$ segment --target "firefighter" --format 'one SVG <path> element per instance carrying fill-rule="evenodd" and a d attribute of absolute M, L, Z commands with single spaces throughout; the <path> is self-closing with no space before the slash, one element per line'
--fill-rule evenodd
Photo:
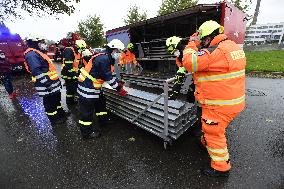
<path fill-rule="evenodd" d="M 52 124 L 58 124 L 62 123 L 66 120 L 66 116 L 61 104 L 61 83 L 55 67 L 53 63 L 47 55 L 42 52 L 47 51 L 47 46 L 43 42 L 43 41 L 38 38 L 33 37 L 27 40 L 27 44 L 29 48 L 24 52 L 25 58 L 25 63 L 26 69 L 32 76 L 32 80 L 39 96 L 43 98 L 43 103 L 47 116 Z"/>
<path fill-rule="evenodd" d="M 194 81 L 196 86 L 195 97 L 201 105 L 202 109 L 202 130 L 204 134 L 201 138 L 202 144 L 206 147 L 211 159 L 211 168 L 203 170 L 203 173 L 210 176 L 228 176 L 231 167 L 225 134 L 226 129 L 230 123 L 245 107 L 245 72 L 246 60 L 244 51 L 234 42 L 228 39 L 226 35 L 223 33 L 224 27 L 214 21 L 210 20 L 203 23 L 199 28 L 199 33 L 198 38 L 202 49 L 199 51 L 193 39 L 192 38 L 183 51 L 183 55 L 182 64 L 188 72 L 194 73 Z"/>
<path fill-rule="evenodd" d="M 166 45 L 168 53 L 174 55 L 176 58 L 176 64 L 178 68 L 178 70 L 176 74 L 176 78 L 172 91 L 169 95 L 169 99 L 174 100 L 175 100 L 180 92 L 181 89 L 184 84 L 186 78 L 187 70 L 183 67 L 182 62 L 183 54 L 183 50 L 186 46 L 182 44 L 182 38 L 175 36 L 171 37 L 166 40 Z M 199 138 L 202 134 L 201 129 L 201 116 L 202 112 L 201 111 L 201 107 L 197 105 L 197 115 L 198 119 L 195 125 L 192 129 L 192 135 Z M 186 97 L 188 102 L 193 103 L 195 103 L 194 93 L 195 89 L 195 86 L 193 80 L 192 82 L 188 88 L 188 91 Z M 196 37 L 198 33 L 194 33 L 191 37 Z M 199 45 L 197 40 L 195 44 Z"/>
<path fill-rule="evenodd" d="M 129 43 L 127 46 L 127 48 L 121 56 L 119 60 L 119 64 L 122 69 L 126 71 L 124 72 L 127 74 L 132 74 L 134 69 L 139 69 L 141 73 L 142 69 L 141 65 L 137 62 L 135 55 L 135 48 L 133 43 Z"/>
<path fill-rule="evenodd" d="M 106 109 L 106 97 L 105 99 L 104 95 L 102 90 L 99 96 L 99 99 L 97 103 L 95 103 L 95 113 L 98 119 L 98 123 L 102 126 L 108 124 L 110 120 L 108 113 Z M 84 63 L 85 67 L 89 61 L 92 57 L 93 56 L 92 52 L 88 49 L 86 49 L 86 50 L 82 52 L 82 56 Z M 113 73 L 113 65 L 111 65 L 112 71 Z M 115 74 L 113 74 L 113 77 L 115 77 Z"/>
<path fill-rule="evenodd" d="M 180 92 L 182 85 L 183 85 L 186 78 L 187 71 L 186 70 L 183 66 L 182 63 L 183 54 L 183 50 L 185 47 L 186 46 L 182 44 L 182 38 L 175 36 L 171 37 L 166 40 L 166 45 L 168 53 L 174 55 L 176 58 L 176 64 L 178 68 L 178 70 L 176 74 L 176 79 L 173 88 L 172 92 L 169 96 L 170 99 L 175 99 Z M 189 90 L 187 94 L 187 101 L 191 103 L 194 103 L 195 100 L 194 95 L 195 86 L 193 82 L 192 83 L 189 87 Z M 196 33 L 191 36 L 193 37 L 197 35 L 197 33 Z"/>
<path fill-rule="evenodd" d="M 84 40 L 75 40 L 75 45 L 68 47 L 65 48 L 63 58 L 63 62 L 61 74 L 63 79 L 65 80 L 66 92 L 66 102 L 69 107 L 76 104 L 75 97 L 76 99 L 77 84 L 77 80 L 79 67 L 83 67 L 84 66 L 79 63 L 82 62 L 81 56 L 81 52 L 83 52 L 86 48 L 86 44 Z"/>
<path fill-rule="evenodd" d="M 100 102 L 100 96 L 102 88 L 102 83 L 107 82 L 112 88 L 116 89 L 121 96 L 126 96 L 127 92 L 123 88 L 121 84 L 119 85 L 116 78 L 112 76 L 111 67 L 114 63 L 120 57 L 120 53 L 124 48 L 124 44 L 119 40 L 115 39 L 107 44 L 105 53 L 100 53 L 93 56 L 85 67 L 81 69 L 81 72 L 78 79 L 79 80 L 78 89 L 77 91 L 79 96 L 79 124 L 81 132 L 83 139 L 89 139 L 96 138 L 100 136 L 100 132 L 93 127 L 93 116 L 94 108 L 98 108 L 96 110 L 97 113 L 106 114 L 105 105 L 103 106 L 98 105 Z"/>

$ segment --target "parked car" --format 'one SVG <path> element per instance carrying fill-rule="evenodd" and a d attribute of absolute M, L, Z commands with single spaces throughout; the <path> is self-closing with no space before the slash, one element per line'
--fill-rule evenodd
<path fill-rule="evenodd" d="M 102 52 L 106 49 L 102 48 L 93 48 L 92 50 L 94 54 L 97 54 Z"/>

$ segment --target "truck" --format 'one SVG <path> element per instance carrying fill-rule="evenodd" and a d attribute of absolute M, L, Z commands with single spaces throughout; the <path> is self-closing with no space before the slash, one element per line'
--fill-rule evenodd
<path fill-rule="evenodd" d="M 7 28 L 4 24 L 0 24 L 0 51 L 2 51 L 5 53 L 8 60 L 12 65 L 12 69 L 14 73 L 21 73 L 25 72 L 24 61 L 24 52 L 26 48 L 26 46 L 20 36 L 20 35 L 15 33 L 15 34 L 10 31 L 8 27 Z"/>
<path fill-rule="evenodd" d="M 109 30 L 106 33 L 107 43 L 114 39 L 119 39 L 126 45 L 130 42 L 136 44 L 137 48 L 136 54 L 137 60 L 143 68 L 143 72 L 139 75 L 127 74 L 122 74 L 122 79 L 130 85 L 127 88 L 128 94 L 127 98 L 121 98 L 109 89 L 105 89 L 105 95 L 107 99 L 107 107 L 111 112 L 120 117 L 129 121 L 135 125 L 152 133 L 163 139 L 165 148 L 190 128 L 194 126 L 200 120 L 200 116 L 197 111 L 197 107 L 195 103 L 188 102 L 183 98 L 176 100 L 170 100 L 168 97 L 171 90 L 172 84 L 175 80 L 174 76 L 177 70 L 175 62 L 175 58 L 167 54 L 166 45 L 166 38 L 173 36 L 178 36 L 183 38 L 183 43 L 186 44 L 190 36 L 197 31 L 200 25 L 204 22 L 212 19 L 225 27 L 224 33 L 232 40 L 241 46 L 244 44 L 247 15 L 233 5 L 226 1 L 214 4 L 201 4 L 182 10 L 168 14 L 152 18 L 133 24 Z M 190 93 L 188 87 L 192 82 L 192 76 L 189 74 L 183 87 L 184 94 Z"/>
<path fill-rule="evenodd" d="M 226 1 L 214 4 L 200 4 L 193 7 L 168 14 L 152 18 L 130 25 L 124 26 L 106 31 L 106 35 L 107 43 L 113 39 L 119 39 L 126 45 L 130 42 L 134 43 L 138 46 L 137 53 L 138 61 L 143 67 L 145 71 L 163 72 L 167 73 L 176 71 L 174 59 L 168 56 L 165 46 L 165 42 L 168 37 L 174 36 L 178 36 L 186 39 L 190 37 L 190 35 L 197 31 L 200 25 L 207 20 L 213 20 L 223 25 L 225 29 L 224 33 L 228 36 L 229 39 L 234 41 L 242 46 L 244 42 L 247 18 L 246 14 L 233 5 Z"/>
<path fill-rule="evenodd" d="M 69 45 L 73 43 L 74 39 L 75 40 L 81 39 L 80 35 L 77 33 L 71 33 L 71 35 L 66 37 L 67 38 L 62 38 L 59 42 L 55 44 L 51 44 L 48 46 L 48 50 L 47 54 L 49 57 L 50 58 L 56 62 L 60 61 L 61 63 L 62 61 L 62 55 L 65 48 L 66 47 L 71 46 Z"/>

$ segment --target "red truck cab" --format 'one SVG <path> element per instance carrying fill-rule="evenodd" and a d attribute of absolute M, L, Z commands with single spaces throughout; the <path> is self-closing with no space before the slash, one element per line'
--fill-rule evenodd
<path fill-rule="evenodd" d="M 13 72 L 24 72 L 25 70 L 24 64 L 23 64 L 25 60 L 24 59 L 24 52 L 26 48 L 26 46 L 21 38 L 19 34 L 15 34 L 11 33 L 9 29 L 3 24 L 0 24 L 0 50 L 4 52 L 7 58 L 7 59 L 12 65 Z"/>

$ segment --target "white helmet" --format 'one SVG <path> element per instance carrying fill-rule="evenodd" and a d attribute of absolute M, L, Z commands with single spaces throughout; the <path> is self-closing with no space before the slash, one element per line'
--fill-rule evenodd
<path fill-rule="evenodd" d="M 121 51 L 123 51 L 125 48 L 124 44 L 119 40 L 118 39 L 114 39 L 108 43 L 107 46 L 111 48 L 112 49 L 117 49 Z"/>
<path fill-rule="evenodd" d="M 29 37 L 27 37 L 27 40 L 35 41 L 39 41 L 44 39 L 44 37 L 40 35 L 36 34 L 32 35 L 29 35 Z"/>
<path fill-rule="evenodd" d="M 93 55 L 89 49 L 85 49 L 82 53 L 82 55 L 83 57 L 88 56 L 92 56 Z"/>

